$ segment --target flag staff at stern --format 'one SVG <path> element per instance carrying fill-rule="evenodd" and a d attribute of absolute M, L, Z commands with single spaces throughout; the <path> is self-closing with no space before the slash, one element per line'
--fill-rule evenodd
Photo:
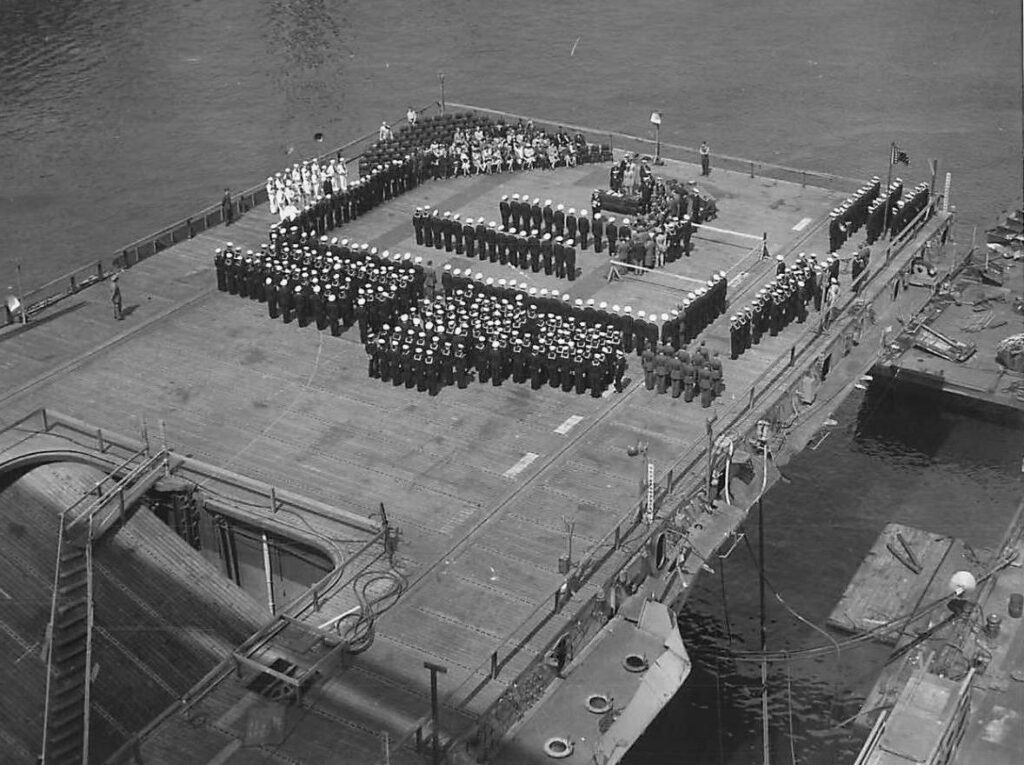
<path fill-rule="evenodd" d="M 893 166 L 898 163 L 909 166 L 910 162 L 909 155 L 903 151 L 892 141 L 888 167 L 888 173 L 886 189 L 891 188 Z M 883 214 L 883 223 L 882 232 L 888 231 L 889 204 L 886 203 Z"/>

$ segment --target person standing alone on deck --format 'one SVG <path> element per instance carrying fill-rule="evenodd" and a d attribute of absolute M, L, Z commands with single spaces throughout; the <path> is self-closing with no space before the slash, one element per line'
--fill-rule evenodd
<path fill-rule="evenodd" d="M 699 153 L 702 171 L 701 174 L 704 176 L 710 176 L 710 148 L 707 142 L 703 141 L 699 148 Z"/>
<path fill-rule="evenodd" d="M 233 221 L 233 206 L 231 194 L 229 188 L 225 188 L 221 203 L 222 211 L 222 217 L 225 225 L 230 225 Z"/>
<path fill-rule="evenodd" d="M 123 320 L 123 313 L 122 309 L 123 305 L 119 282 L 118 274 L 114 274 L 111 278 L 110 282 L 111 300 L 114 312 L 114 318 L 117 320 Z"/>

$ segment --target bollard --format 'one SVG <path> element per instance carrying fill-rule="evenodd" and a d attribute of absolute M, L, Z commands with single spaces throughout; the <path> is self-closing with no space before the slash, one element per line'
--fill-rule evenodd
<path fill-rule="evenodd" d="M 984 632 L 988 637 L 993 638 L 997 637 L 1000 633 L 1001 621 L 1001 617 L 997 614 L 988 614 L 984 628 Z"/>
<path fill-rule="evenodd" d="M 755 177 L 754 168 L 754 164 L 751 160 L 750 165 L 750 177 L 753 178 Z"/>
<path fill-rule="evenodd" d="M 491 655 L 491 679 L 497 679 L 499 675 L 498 652 L 494 651 Z"/>

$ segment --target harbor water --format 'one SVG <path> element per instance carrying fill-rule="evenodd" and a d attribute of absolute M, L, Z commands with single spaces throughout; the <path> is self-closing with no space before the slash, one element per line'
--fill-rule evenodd
<path fill-rule="evenodd" d="M 662 112 L 661 141 L 694 147 L 706 138 L 712 151 L 855 177 L 885 176 L 890 141 L 911 155 L 911 166 L 898 169 L 911 184 L 931 179 L 927 159 L 939 158 L 939 188 L 950 171 L 961 245 L 1022 197 L 1020 2 L 794 0 L 783 4 L 728 0 L 520 3 L 285 0 L 191 0 L 174 4 L 132 0 L 4 0 L 0 13 L 0 292 L 16 291 L 17 265 L 25 289 L 41 284 L 219 200 L 225 186 L 240 191 L 294 161 L 346 142 L 439 97 L 439 72 L 451 100 L 651 137 L 650 112 Z M 996 543 L 1020 498 L 1020 426 L 876 385 L 846 401 L 833 415 L 837 423 L 819 447 L 795 457 L 764 502 L 768 576 L 783 602 L 770 593 L 769 648 L 782 651 L 830 644 L 792 613 L 820 626 L 884 524 L 896 521 L 963 537 L 980 552 Z M 629 763 L 745 763 L 761 761 L 760 666 L 732 659 L 729 652 L 757 650 L 756 523 L 749 524 L 750 548 L 743 542 L 702 581 L 681 619 L 696 667 L 689 683 L 629 755 Z M 879 648 L 860 648 L 770 667 L 772 762 L 851 763 L 864 733 L 849 723 L 886 656 Z"/>

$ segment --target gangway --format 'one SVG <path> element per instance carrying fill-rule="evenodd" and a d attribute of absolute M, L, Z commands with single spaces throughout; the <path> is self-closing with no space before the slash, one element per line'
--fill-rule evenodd
<path fill-rule="evenodd" d="M 171 469 L 169 453 L 165 450 L 149 456 L 143 448 L 95 484 L 93 488 L 60 514 L 50 622 L 47 631 L 47 663 L 43 737 L 41 762 L 45 765 L 87 765 L 89 757 L 90 688 L 93 677 L 93 544 L 125 515 L 154 483 Z"/>

